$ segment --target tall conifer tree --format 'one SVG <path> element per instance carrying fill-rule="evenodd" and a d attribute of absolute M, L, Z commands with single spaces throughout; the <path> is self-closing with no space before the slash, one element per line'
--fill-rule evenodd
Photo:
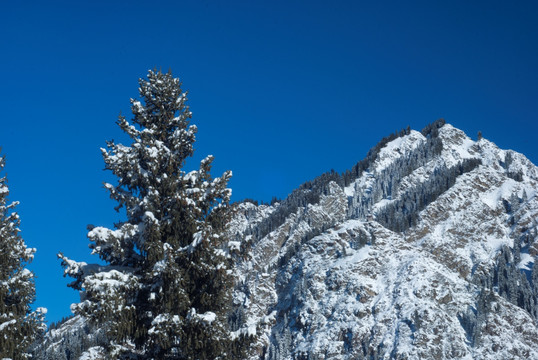
<path fill-rule="evenodd" d="M 12 210 L 17 206 L 17 202 L 9 203 L 7 198 L 9 194 L 6 177 L 1 177 L 0 182 L 0 358 L 17 360 L 30 358 L 27 351 L 39 332 L 43 330 L 43 322 L 44 308 L 32 312 L 31 305 L 35 299 L 35 293 L 34 274 L 25 267 L 33 258 L 36 249 L 27 248 L 19 233 L 19 215 Z M 4 167 L 5 161 L 4 157 L 0 157 L 0 172 Z"/>
<path fill-rule="evenodd" d="M 115 225 L 115 229 L 100 227 L 90 228 L 88 235 L 93 255 L 97 254 L 106 265 L 89 265 L 71 260 L 60 254 L 66 274 L 76 279 L 70 286 L 81 291 L 81 302 L 72 306 L 74 312 L 104 326 L 115 343 L 107 350 L 109 358 L 178 359 L 208 359 L 231 358 L 232 345 L 227 324 L 232 284 L 229 259 L 223 249 L 225 227 L 230 215 L 229 202 L 231 190 L 226 187 L 232 172 L 227 172 L 213 180 L 210 173 L 213 156 L 203 159 L 198 170 L 187 172 L 183 171 L 186 159 L 192 156 L 197 127 L 189 124 L 191 113 L 186 103 L 188 95 L 181 90 L 180 81 L 169 73 L 150 70 L 146 79 L 139 79 L 141 101 L 131 99 L 133 118 L 131 123 L 120 115 L 118 125 L 133 140 L 129 146 L 110 142 L 102 152 L 106 166 L 119 179 L 117 184 L 104 184 L 111 197 L 126 211 L 127 221 Z"/>

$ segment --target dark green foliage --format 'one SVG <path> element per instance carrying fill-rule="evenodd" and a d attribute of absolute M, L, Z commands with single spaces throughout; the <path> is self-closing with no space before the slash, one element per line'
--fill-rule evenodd
<path fill-rule="evenodd" d="M 422 135 L 426 137 L 437 137 L 438 135 L 438 130 L 446 124 L 446 121 L 442 118 L 441 118 L 430 124 L 429 124 L 421 130 Z"/>
<path fill-rule="evenodd" d="M 515 170 L 511 168 L 511 164 L 513 163 L 513 152 L 509 149 L 506 153 L 505 157 L 504 162 L 499 160 L 500 165 L 506 170 L 506 175 L 510 178 L 514 180 L 519 182 L 523 181 L 523 175 L 520 171 L 519 169 Z"/>
<path fill-rule="evenodd" d="M 19 233 L 19 217 L 13 210 L 17 203 L 9 203 L 7 197 L 9 193 L 6 178 L 2 177 L 0 181 L 0 358 L 6 358 L 17 360 L 30 358 L 27 351 L 32 343 L 43 329 L 43 314 L 41 310 L 33 312 L 30 306 L 35 299 L 34 274 L 24 267 L 32 260 L 36 249 L 28 249 Z M 4 169 L 4 158 L 0 157 L 0 171 Z"/>
<path fill-rule="evenodd" d="M 71 286 L 82 291 L 83 301 L 75 306 L 75 312 L 87 318 L 93 323 L 105 326 L 113 342 L 107 350 L 110 358 L 170 359 L 226 359 L 244 347 L 243 339 L 232 342 L 228 322 L 231 305 L 231 292 L 234 280 L 230 272 L 231 260 L 226 251 L 225 229 L 231 215 L 229 200 L 231 192 L 226 188 L 231 172 L 214 179 L 210 175 L 212 156 L 201 161 L 199 169 L 188 173 L 182 170 L 187 158 L 193 155 L 197 127 L 189 124 L 191 113 L 186 103 L 186 93 L 182 92 L 179 81 L 169 73 L 150 71 L 147 80 L 140 80 L 140 92 L 143 102 L 132 100 L 133 126 L 121 115 L 117 124 L 131 137 L 133 143 L 129 146 L 108 142 L 108 151 L 102 150 L 106 166 L 118 179 L 118 185 L 105 184 L 111 198 L 118 202 L 118 209 L 124 207 L 128 216 L 126 221 L 116 225 L 116 231 L 100 227 L 89 228 L 90 248 L 108 265 L 104 266 L 90 266 L 72 261 L 60 254 L 67 274 L 75 278 Z"/>

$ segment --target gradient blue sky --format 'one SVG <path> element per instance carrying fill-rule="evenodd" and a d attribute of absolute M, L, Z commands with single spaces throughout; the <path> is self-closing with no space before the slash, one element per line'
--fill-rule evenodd
<path fill-rule="evenodd" d="M 0 4 L 0 42 L 2 81 L 0 88 L 0 144 L 7 159 L 6 167 L 12 200 L 20 200 L 21 232 L 28 245 L 37 248 L 36 258 L 30 267 L 37 275 L 37 305 L 49 308 L 49 322 L 70 314 L 69 305 L 78 300 L 78 294 L 67 286 L 56 253 L 61 251 L 71 258 L 91 262 L 86 235 L 86 224 L 109 226 L 121 219 L 101 182 L 113 180 L 105 170 L 99 149 L 107 140 L 126 141 L 115 122 L 120 112 L 129 115 L 129 97 L 137 97 L 137 78 L 145 76 L 149 68 L 171 69 L 188 90 L 194 123 L 199 127 L 196 159 L 215 154 L 214 176 L 229 168 L 233 171 L 233 200 L 252 198 L 269 201 L 272 196 L 284 197 L 303 182 L 329 170 L 344 171 L 364 157 L 368 149 L 386 135 L 409 125 L 416 130 L 441 117 L 475 138 L 478 130 L 500 146 L 525 153 L 535 164 L 538 160 L 536 141 L 538 123 L 538 1 L 499 2 L 493 1 L 270 1 L 153 1 L 11 1 Z"/>

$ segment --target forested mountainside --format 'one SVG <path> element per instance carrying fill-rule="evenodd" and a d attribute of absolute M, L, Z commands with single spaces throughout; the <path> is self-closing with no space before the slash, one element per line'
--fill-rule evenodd
<path fill-rule="evenodd" d="M 236 214 L 228 228 L 230 253 L 234 254 L 235 271 L 239 279 L 234 295 L 234 309 L 229 318 L 234 330 L 232 337 L 248 334 L 255 336 L 248 359 L 538 359 L 538 272 L 534 265 L 538 250 L 538 168 L 522 155 L 510 150 L 502 150 L 483 137 L 474 142 L 465 133 L 438 120 L 420 132 L 408 129 L 384 139 L 370 151 L 365 159 L 343 174 L 327 173 L 303 185 L 283 201 L 259 205 L 249 202 L 238 204 Z M 100 333 L 91 330 L 81 318 L 73 318 L 49 333 L 35 351 L 36 357 L 43 359 L 96 359 L 88 348 L 105 340 Z"/>

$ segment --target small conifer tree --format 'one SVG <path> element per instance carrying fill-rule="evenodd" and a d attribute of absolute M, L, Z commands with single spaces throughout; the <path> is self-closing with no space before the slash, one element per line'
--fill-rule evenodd
<path fill-rule="evenodd" d="M 9 194 L 6 177 L 1 177 L 0 182 L 0 358 L 17 360 L 29 358 L 28 349 L 40 332 L 44 330 L 43 326 L 43 316 L 45 312 L 42 308 L 32 311 L 31 306 L 35 299 L 35 293 L 34 274 L 25 267 L 33 258 L 36 249 L 27 248 L 19 233 L 19 215 L 12 210 L 17 206 L 17 202 L 9 203 L 7 198 Z M 0 172 L 4 167 L 5 161 L 4 157 L 0 157 Z"/>
<path fill-rule="evenodd" d="M 186 103 L 188 95 L 180 89 L 180 81 L 169 73 L 150 71 L 146 79 L 139 79 L 141 101 L 131 99 L 133 118 L 131 123 L 120 115 L 117 125 L 133 139 L 130 146 L 110 142 L 102 152 L 106 166 L 118 179 L 118 184 L 104 184 L 111 196 L 126 212 L 127 220 L 110 229 L 103 227 L 91 227 L 88 235 L 92 252 L 98 255 L 105 265 L 89 265 L 71 260 L 60 254 L 66 274 L 76 279 L 70 286 L 81 291 L 81 302 L 72 306 L 73 311 L 106 328 L 113 343 L 108 350 L 108 358 L 179 359 L 217 359 L 232 358 L 232 349 L 238 348 L 231 340 L 227 318 L 231 301 L 232 281 L 229 258 L 224 250 L 224 230 L 230 215 L 229 199 L 232 191 L 226 187 L 232 172 L 227 172 L 213 180 L 210 173 L 213 156 L 203 159 L 198 170 L 187 172 L 182 170 L 188 157 L 192 156 L 197 127 L 189 124 L 191 113 Z"/>

